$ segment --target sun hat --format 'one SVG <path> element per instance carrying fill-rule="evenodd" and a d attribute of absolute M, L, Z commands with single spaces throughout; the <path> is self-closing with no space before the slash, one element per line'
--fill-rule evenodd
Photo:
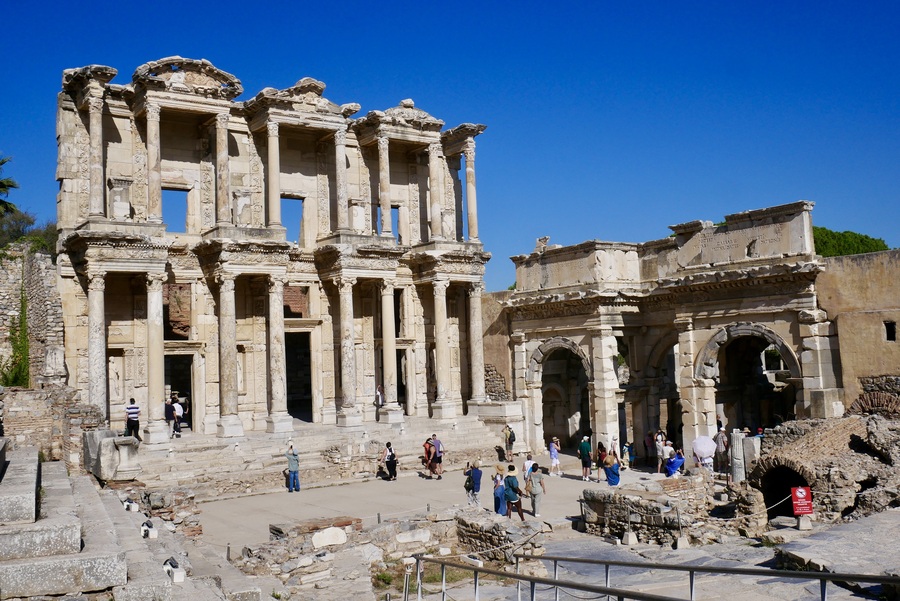
<path fill-rule="evenodd" d="M 514 476 L 518 474 L 518 473 L 515 467 L 514 466 L 510 466 L 507 472 L 507 475 L 512 476 Z"/>
<path fill-rule="evenodd" d="M 749 428 L 748 427 L 744 427 L 742 431 L 742 433 L 746 434 L 750 434 L 751 433 Z"/>
<path fill-rule="evenodd" d="M 559 438 L 555 436 L 552 439 L 552 441 L 557 442 L 559 441 Z"/>

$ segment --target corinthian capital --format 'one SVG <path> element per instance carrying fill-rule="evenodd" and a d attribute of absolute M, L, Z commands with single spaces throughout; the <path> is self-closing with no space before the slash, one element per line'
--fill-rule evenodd
<path fill-rule="evenodd" d="M 160 109 L 159 105 L 153 104 L 146 104 L 146 119 L 149 121 L 160 121 Z"/>
<path fill-rule="evenodd" d="M 230 120 L 230 113 L 217 113 L 215 117 L 216 121 L 216 127 L 221 129 L 225 129 L 228 125 Z"/>
<path fill-rule="evenodd" d="M 277 137 L 279 134 L 279 123 L 274 121 L 267 121 L 266 125 L 267 131 L 268 136 L 273 137 Z"/>
<path fill-rule="evenodd" d="M 437 296 L 445 296 L 448 288 L 450 284 L 449 280 L 442 279 L 440 280 L 434 280 L 433 283 L 435 294 Z"/>
<path fill-rule="evenodd" d="M 469 293 L 471 297 L 481 297 L 485 290 L 485 286 L 483 282 L 473 282 Z"/>
<path fill-rule="evenodd" d="M 434 160 L 442 158 L 443 152 L 441 144 L 437 142 L 434 142 L 430 144 L 429 143 L 428 148 L 429 160 Z"/>
<path fill-rule="evenodd" d="M 283 289 L 286 282 L 286 278 L 274 275 L 270 275 L 267 282 L 268 290 L 271 293 L 283 293 Z"/>
<path fill-rule="evenodd" d="M 356 283 L 358 279 L 351 277 L 339 277 L 334 279 L 334 283 L 338 288 L 341 294 L 344 295 L 352 293 L 352 288 Z"/>
<path fill-rule="evenodd" d="M 234 291 L 235 287 L 235 283 L 236 275 L 231 273 L 221 272 L 216 274 L 215 278 L 220 288 L 220 291 Z"/>
<path fill-rule="evenodd" d="M 88 101 L 89 110 L 91 113 L 98 112 L 102 112 L 104 102 L 103 98 L 99 97 L 91 97 Z"/>
<path fill-rule="evenodd" d="M 379 155 L 383 155 L 386 157 L 389 150 L 389 141 L 387 137 L 383 136 L 377 136 L 377 143 Z"/>
<path fill-rule="evenodd" d="M 105 278 L 106 272 L 101 270 L 89 270 L 87 273 L 89 291 L 101 292 L 105 290 Z"/>
<path fill-rule="evenodd" d="M 346 130 L 342 128 L 335 131 L 334 140 L 336 145 L 345 145 L 346 143 L 347 134 Z"/>
<path fill-rule="evenodd" d="M 474 162 L 475 158 L 475 144 L 474 140 L 470 138 L 466 143 L 463 153 L 464 151 L 465 160 L 470 164 Z"/>
<path fill-rule="evenodd" d="M 167 278 L 166 273 L 146 273 L 147 292 L 161 292 L 162 290 L 163 284 Z"/>

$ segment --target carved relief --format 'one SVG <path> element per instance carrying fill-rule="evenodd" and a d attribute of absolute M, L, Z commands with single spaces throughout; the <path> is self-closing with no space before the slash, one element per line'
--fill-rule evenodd
<path fill-rule="evenodd" d="M 201 187 L 200 185 L 201 199 L 201 221 L 203 229 L 208 229 L 213 227 L 215 223 L 215 170 L 212 161 L 207 159 L 201 161 L 200 167 Z"/>
<path fill-rule="evenodd" d="M 331 219 L 330 196 L 328 173 L 328 164 L 323 145 L 318 145 L 316 158 L 317 162 L 317 195 L 319 224 L 318 231 L 323 235 L 331 234 L 333 230 L 330 223 Z"/>
<path fill-rule="evenodd" d="M 78 165 L 78 177 L 80 181 L 78 189 L 78 204 L 80 216 L 86 216 L 89 212 L 90 176 L 90 140 L 89 136 L 82 126 L 76 136 L 76 149 Z"/>
<path fill-rule="evenodd" d="M 420 210 L 421 202 L 419 193 L 420 189 L 420 185 L 418 179 L 418 173 L 416 165 L 409 165 L 408 203 L 408 207 L 410 226 L 410 235 L 412 240 L 421 240 L 421 221 Z"/>

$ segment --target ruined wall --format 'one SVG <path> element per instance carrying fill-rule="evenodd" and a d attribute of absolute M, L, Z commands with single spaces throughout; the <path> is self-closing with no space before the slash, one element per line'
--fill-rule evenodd
<path fill-rule="evenodd" d="M 503 309 L 502 303 L 510 298 L 514 291 L 501 291 L 484 294 L 482 300 L 482 322 L 484 330 L 483 340 L 486 386 L 486 394 L 493 401 L 511 401 L 511 382 L 512 374 L 509 344 L 509 330 L 507 316 Z"/>
<path fill-rule="evenodd" d="M 887 323 L 900 324 L 900 297 L 897 292 L 900 281 L 900 250 L 882 252 L 825 259 L 825 268 L 816 281 L 819 305 L 837 325 L 844 389 L 844 406 L 849 407 L 863 392 L 889 392 L 900 395 L 900 341 L 887 339 Z"/>
<path fill-rule="evenodd" d="M 9 336 L 12 326 L 18 324 L 20 309 L 20 293 L 22 282 L 24 256 L 21 248 L 17 246 L 9 246 L 0 255 L 0 359 L 5 359 L 9 357 L 12 349 Z"/>

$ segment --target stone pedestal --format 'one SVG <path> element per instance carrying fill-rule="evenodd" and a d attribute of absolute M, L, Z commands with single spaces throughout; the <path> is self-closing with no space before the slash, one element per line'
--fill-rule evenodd
<path fill-rule="evenodd" d="M 812 530 L 812 523 L 809 515 L 802 515 L 797 517 L 797 529 L 800 531 L 807 531 Z"/>
<path fill-rule="evenodd" d="M 340 411 L 336 417 L 336 424 L 341 427 L 350 427 L 361 426 L 363 422 L 363 417 L 360 412 Z"/>
<path fill-rule="evenodd" d="M 166 425 L 165 421 L 153 421 L 146 426 L 143 430 L 143 440 L 144 444 L 159 444 L 168 443 L 169 441 L 168 427 Z"/>
<path fill-rule="evenodd" d="M 454 419 L 458 416 L 456 405 L 451 402 L 446 402 L 444 403 L 435 403 L 432 407 L 432 419 Z"/>
<path fill-rule="evenodd" d="M 633 532 L 628 531 L 624 534 L 621 541 L 623 545 L 631 546 L 639 544 L 638 536 Z"/>
<path fill-rule="evenodd" d="M 224 438 L 237 437 L 241 437 L 244 435 L 243 424 L 237 415 L 224 415 L 217 421 L 217 437 Z"/>
<path fill-rule="evenodd" d="M 288 413 L 266 416 L 266 432 L 270 433 L 293 432 L 293 418 Z"/>
<path fill-rule="evenodd" d="M 400 423 L 404 423 L 404 413 L 401 407 L 397 406 L 391 407 L 384 407 L 378 410 L 379 417 L 381 422 L 391 424 Z"/>

